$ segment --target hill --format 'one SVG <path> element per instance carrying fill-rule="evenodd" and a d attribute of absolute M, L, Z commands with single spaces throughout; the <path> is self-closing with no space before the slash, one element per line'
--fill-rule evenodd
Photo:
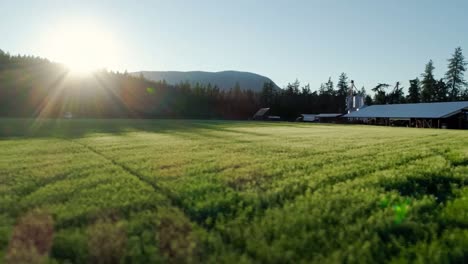
<path fill-rule="evenodd" d="M 160 81 L 164 80 L 169 84 L 174 85 L 183 82 L 188 82 L 191 84 L 199 83 L 205 85 L 210 84 L 218 86 L 221 90 L 228 90 L 234 87 L 238 82 L 242 90 L 243 89 L 245 90 L 249 89 L 253 91 L 261 91 L 265 82 L 273 81 L 267 77 L 257 74 L 248 72 L 230 71 L 213 72 L 193 71 L 186 72 L 174 71 L 142 71 L 133 73 L 131 74 L 138 76 L 141 74 L 149 80 L 156 81 Z M 280 88 L 275 84 L 273 85 L 277 88 Z"/>

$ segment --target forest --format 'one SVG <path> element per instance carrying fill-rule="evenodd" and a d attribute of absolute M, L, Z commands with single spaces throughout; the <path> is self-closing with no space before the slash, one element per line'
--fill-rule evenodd
<path fill-rule="evenodd" d="M 100 70 L 88 76 L 74 76 L 65 66 L 40 57 L 13 55 L 0 50 L 0 117 L 63 117 L 67 112 L 78 118 L 178 118 L 201 119 L 249 119 L 260 107 L 271 107 L 271 114 L 280 116 L 284 120 L 293 120 L 302 113 L 342 113 L 346 111 L 345 99 L 349 92 L 352 82 L 345 72 L 340 74 L 337 84 L 330 78 L 317 89 L 313 89 L 309 84 L 303 85 L 297 80 L 280 89 L 275 88 L 273 83 L 265 83 L 261 93 L 254 92 L 248 87 L 241 87 L 237 84 L 229 90 L 222 90 L 211 84 L 192 84 L 185 82 L 174 85 L 162 81 L 158 82 L 150 81 L 140 76 L 135 77 L 128 73 Z M 468 100 L 467 81 L 463 78 L 467 63 L 459 46 L 449 59 L 446 74 L 440 78 L 434 75 L 435 66 L 431 59 L 420 76 L 410 80 L 406 95 L 404 85 L 398 81 L 393 84 L 379 83 L 368 91 L 365 87 L 353 89 L 353 93 L 364 96 L 366 105 L 429 102 L 458 101 Z"/>

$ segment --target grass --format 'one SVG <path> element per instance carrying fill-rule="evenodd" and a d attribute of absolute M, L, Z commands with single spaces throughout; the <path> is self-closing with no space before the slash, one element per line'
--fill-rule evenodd
<path fill-rule="evenodd" d="M 466 131 L 354 126 L 215 121 L 151 120 L 50 120 L 0 119 L 0 260 L 12 263 L 21 261 L 86 263 L 149 262 L 256 263 L 336 263 L 405 262 L 436 263 L 461 262 L 468 260 L 468 135 Z"/>

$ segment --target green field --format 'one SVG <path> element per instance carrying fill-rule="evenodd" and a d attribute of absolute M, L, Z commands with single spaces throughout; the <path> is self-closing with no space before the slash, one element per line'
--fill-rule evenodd
<path fill-rule="evenodd" d="M 0 259 L 9 262 L 32 259 L 51 262 L 94 263 L 136 262 L 203 263 L 355 263 L 380 262 L 459 263 L 468 260 L 468 131 L 288 123 L 160 120 L 42 120 L 0 119 Z"/>

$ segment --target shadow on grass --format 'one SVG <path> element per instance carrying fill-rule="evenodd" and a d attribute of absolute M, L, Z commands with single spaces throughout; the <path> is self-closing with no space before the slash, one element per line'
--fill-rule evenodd
<path fill-rule="evenodd" d="M 0 139 L 23 138 L 62 138 L 69 139 L 85 137 L 92 134 L 124 134 L 134 132 L 163 133 L 183 135 L 193 134 L 204 137 L 219 138 L 226 138 L 221 135 L 214 134 L 218 132 L 233 134 L 255 136 L 266 136 L 266 134 L 243 130 L 236 130 L 236 128 L 257 127 L 268 127 L 273 125 L 269 123 L 264 123 L 241 121 L 199 120 L 175 120 L 169 119 L 165 120 L 143 119 L 76 119 L 72 120 L 62 119 L 0 119 Z"/>
<path fill-rule="evenodd" d="M 425 195 L 431 195 L 435 197 L 439 203 L 445 203 L 449 199 L 453 198 L 453 190 L 461 187 L 463 183 L 463 180 L 448 176 L 433 174 L 435 175 L 424 175 L 420 177 L 410 177 L 403 181 L 384 186 L 385 189 L 389 191 L 392 190 L 397 190 L 401 195 L 405 196 L 409 196 L 419 198 Z"/>

